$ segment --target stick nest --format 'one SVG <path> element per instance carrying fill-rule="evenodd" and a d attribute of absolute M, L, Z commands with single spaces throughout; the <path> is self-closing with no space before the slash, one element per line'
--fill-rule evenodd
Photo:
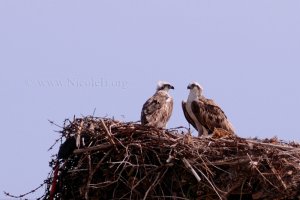
<path fill-rule="evenodd" d="M 76 149 L 63 159 L 59 159 L 59 170 L 56 182 L 55 199 L 298 199 L 300 195 L 300 151 L 299 144 L 293 143 L 286 143 L 279 141 L 275 138 L 266 140 L 250 139 L 245 139 L 234 136 L 220 138 L 214 137 L 200 138 L 191 136 L 187 129 L 180 128 L 165 130 L 145 126 L 135 123 L 125 123 L 106 118 L 85 117 L 75 119 L 71 121 L 66 120 L 62 133 L 63 141 L 76 140 Z M 51 187 L 53 187 L 53 173 L 49 178 L 45 195 L 45 199 L 49 198 Z M 58 159 L 53 159 L 50 164 L 54 171 Z"/>

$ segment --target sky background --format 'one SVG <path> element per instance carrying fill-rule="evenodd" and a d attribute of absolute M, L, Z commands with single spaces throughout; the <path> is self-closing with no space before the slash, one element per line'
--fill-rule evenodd
<path fill-rule="evenodd" d="M 234 126 L 238 135 L 242 137 L 256 137 L 263 138 L 276 136 L 287 141 L 300 141 L 299 125 L 300 99 L 300 1 L 263 0 L 243 1 L 238 0 L 218 1 L 170 1 L 153 0 L 149 1 L 81 1 L 77 0 L 55 1 L 32 1 L 0 0 L 0 7 L 0 103 L 1 143 L 0 148 L 1 164 L 0 177 L 0 200 L 5 198 L 3 191 L 18 195 L 29 191 L 42 183 L 51 169 L 48 165 L 51 155 L 57 153 L 57 147 L 51 151 L 47 151 L 58 137 L 60 128 L 50 124 L 47 120 L 52 120 L 59 125 L 63 124 L 64 119 L 76 116 L 91 115 L 96 108 L 95 116 L 109 116 L 124 121 L 138 121 L 142 105 L 155 91 L 157 80 L 165 80 L 175 85 L 175 90 L 170 92 L 174 99 L 174 111 L 167 127 L 188 126 L 181 109 L 181 101 L 186 99 L 188 94 L 187 86 L 190 81 L 198 81 L 204 88 L 204 95 L 215 100 L 223 109 Z M 27 198 L 39 197 L 44 192 L 43 189 Z"/>

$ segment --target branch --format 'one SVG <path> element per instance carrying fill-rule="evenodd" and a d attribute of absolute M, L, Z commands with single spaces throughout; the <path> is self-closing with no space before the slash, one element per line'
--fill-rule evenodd
<path fill-rule="evenodd" d="M 182 160 L 185 166 L 190 170 L 197 180 L 199 183 L 201 180 L 201 179 L 194 169 L 193 168 L 188 161 L 188 160 L 185 159 L 187 158 L 183 158 L 183 160 Z"/>

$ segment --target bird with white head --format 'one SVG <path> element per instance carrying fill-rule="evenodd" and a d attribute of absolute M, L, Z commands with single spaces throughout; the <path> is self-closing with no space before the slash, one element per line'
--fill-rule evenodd
<path fill-rule="evenodd" d="M 206 136 L 209 134 L 213 133 L 215 128 L 220 128 L 225 130 L 234 135 L 234 130 L 232 126 L 224 112 L 212 99 L 208 99 L 203 96 L 202 91 L 203 93 L 203 88 L 200 84 L 196 82 L 192 82 L 187 87 L 190 91 L 188 97 L 187 102 L 182 101 L 182 107 L 185 117 L 190 124 L 198 131 L 198 136 L 202 135 Z"/>
<path fill-rule="evenodd" d="M 143 125 L 147 125 L 152 126 L 159 128 L 166 128 L 166 125 L 170 118 L 173 110 L 173 98 L 169 95 L 169 90 L 174 88 L 171 84 L 165 81 L 158 81 L 158 82 L 155 94 L 147 100 L 144 104 L 142 108 L 141 115 L 141 122 Z"/>

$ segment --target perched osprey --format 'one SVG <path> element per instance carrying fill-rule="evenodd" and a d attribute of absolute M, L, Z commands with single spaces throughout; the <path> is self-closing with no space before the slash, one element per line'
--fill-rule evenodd
<path fill-rule="evenodd" d="M 215 128 L 221 128 L 227 131 L 232 134 L 234 134 L 233 128 L 222 109 L 211 99 L 206 99 L 202 94 L 203 89 L 198 82 L 194 82 L 188 85 L 187 89 L 191 89 L 188 97 L 187 102 L 182 101 L 182 106 L 185 117 L 190 124 L 198 131 L 198 136 L 212 134 Z"/>
<path fill-rule="evenodd" d="M 143 125 L 147 125 L 154 126 L 158 128 L 166 128 L 166 125 L 172 113 L 173 107 L 173 98 L 168 94 L 169 89 L 174 89 L 174 88 L 170 83 L 162 81 L 159 81 L 157 86 L 156 93 L 144 103 L 141 113 L 141 122 Z"/>

